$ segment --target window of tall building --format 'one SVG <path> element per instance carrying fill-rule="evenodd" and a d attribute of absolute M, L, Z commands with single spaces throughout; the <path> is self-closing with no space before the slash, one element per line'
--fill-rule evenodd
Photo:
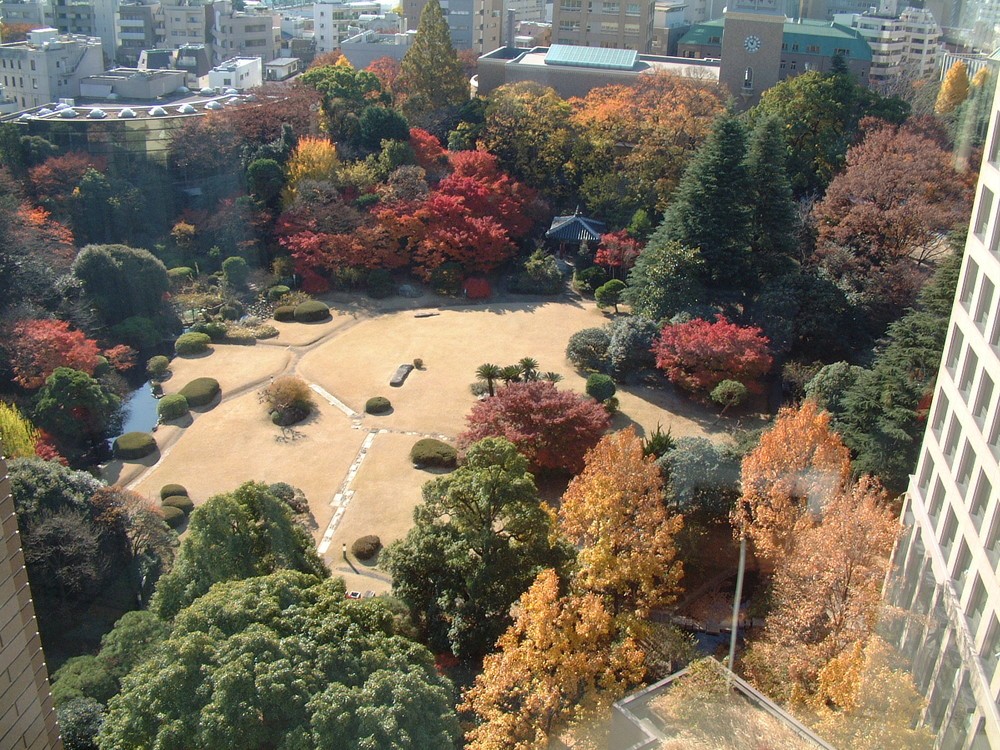
<path fill-rule="evenodd" d="M 939 476 L 935 481 L 933 489 L 930 495 L 927 505 L 927 512 L 932 522 L 935 522 L 938 514 L 940 510 L 944 495 L 944 486 Z"/>
<path fill-rule="evenodd" d="M 956 557 L 952 570 L 951 575 L 953 579 L 958 580 L 967 574 L 971 560 L 971 554 L 968 545 L 963 541 L 959 546 L 959 551 Z"/>
<path fill-rule="evenodd" d="M 988 187 L 983 185 L 982 190 L 979 208 L 973 228 L 973 232 L 980 240 L 984 239 L 986 230 L 990 219 L 994 197 L 994 193 Z"/>
<path fill-rule="evenodd" d="M 944 521 L 941 528 L 939 536 L 942 553 L 946 558 L 950 556 L 952 545 L 955 540 L 958 524 L 956 516 L 953 509 L 949 506 L 946 511 Z"/>
<path fill-rule="evenodd" d="M 956 482 L 964 491 L 970 482 L 975 461 L 975 452 L 968 440 L 966 440 L 963 445 L 956 475 Z"/>
<path fill-rule="evenodd" d="M 942 445 L 942 449 L 944 453 L 949 459 L 953 457 L 958 443 L 961 427 L 957 416 L 953 414 L 951 418 L 946 436 Z"/>
<path fill-rule="evenodd" d="M 988 678 L 992 677 L 997 668 L 998 661 L 1000 661 L 1000 620 L 994 615 L 991 619 L 990 625 L 987 632 L 980 650 L 980 655 L 983 662 L 985 672 Z"/>
<path fill-rule="evenodd" d="M 995 567 L 1000 559 L 1000 508 L 995 508 L 989 531 L 986 535 L 984 547 L 989 558 Z"/>
<path fill-rule="evenodd" d="M 986 416 L 989 405 L 991 401 L 995 385 L 993 380 L 989 373 L 984 371 L 981 378 L 975 401 L 973 405 L 973 415 L 981 426 Z"/>
<path fill-rule="evenodd" d="M 967 309 L 969 309 L 978 277 L 979 271 L 979 267 L 975 260 L 969 258 L 965 274 L 962 281 L 961 291 L 959 297 L 960 303 Z"/>
<path fill-rule="evenodd" d="M 961 391 L 967 395 L 978 369 L 979 361 L 977 354 L 970 348 L 966 355 L 961 377 L 957 385 Z"/>
<path fill-rule="evenodd" d="M 633 16 L 637 16 L 641 15 L 640 5 L 637 3 L 628 3 L 626 6 L 626 15 Z"/>
<path fill-rule="evenodd" d="M 989 153 L 989 161 L 994 164 L 998 164 L 998 159 L 1000 159 L 1000 111 L 994 114 L 993 138 Z"/>
<path fill-rule="evenodd" d="M 974 491 L 970 499 L 969 510 L 970 514 L 976 522 L 977 527 L 981 527 L 982 522 L 988 507 L 988 503 L 993 490 L 991 483 L 984 472 L 980 470 Z"/>
<path fill-rule="evenodd" d="M 641 27 L 637 24 L 627 24 L 627 23 L 623 25 L 623 28 L 625 35 L 638 35 Z"/>
<path fill-rule="evenodd" d="M 973 583 L 970 597 L 966 607 L 966 614 L 970 627 L 970 631 L 975 637 L 986 606 L 986 592 L 981 579 L 977 575 Z"/>
<path fill-rule="evenodd" d="M 983 329 L 992 308 L 993 298 L 995 291 L 995 285 L 989 277 L 984 276 L 980 288 L 975 311 L 973 317 L 976 323 Z"/>
<path fill-rule="evenodd" d="M 602 2 L 602 13 L 607 14 L 619 14 L 621 8 L 620 3 L 616 2 Z"/>

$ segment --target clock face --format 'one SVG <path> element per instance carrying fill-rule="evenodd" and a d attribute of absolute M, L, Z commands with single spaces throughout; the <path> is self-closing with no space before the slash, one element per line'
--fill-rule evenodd
<path fill-rule="evenodd" d="M 760 38 L 754 35 L 750 35 L 744 41 L 744 46 L 747 52 L 754 53 L 760 50 L 761 46 L 761 42 Z"/>

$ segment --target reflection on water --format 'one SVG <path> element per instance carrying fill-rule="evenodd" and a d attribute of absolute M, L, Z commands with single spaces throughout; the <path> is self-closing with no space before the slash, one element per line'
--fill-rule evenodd
<path fill-rule="evenodd" d="M 157 423 L 157 400 L 154 396 L 149 382 L 145 382 L 133 391 L 124 399 L 123 410 L 123 426 L 120 434 L 136 431 L 143 432 L 150 432 Z M 110 445 L 118 435 L 116 435 L 109 440 Z"/>

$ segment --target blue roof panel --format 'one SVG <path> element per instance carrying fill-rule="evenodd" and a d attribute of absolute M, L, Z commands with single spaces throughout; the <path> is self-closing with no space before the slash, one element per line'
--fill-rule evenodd
<path fill-rule="evenodd" d="M 544 61 L 546 65 L 559 65 L 600 69 L 621 70 L 633 70 L 638 60 L 638 52 L 634 50 L 589 47 L 554 44 L 549 49 Z"/>

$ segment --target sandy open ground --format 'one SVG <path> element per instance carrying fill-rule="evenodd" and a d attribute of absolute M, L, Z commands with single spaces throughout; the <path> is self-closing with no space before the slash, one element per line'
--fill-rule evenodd
<path fill-rule="evenodd" d="M 104 475 L 155 499 L 166 482 L 184 484 L 196 505 L 245 481 L 286 482 L 304 490 L 315 520 L 314 535 L 334 573 L 345 575 L 349 589 L 388 591 L 388 577 L 374 565 L 342 560 L 342 546 L 365 534 L 377 534 L 385 544 L 406 535 L 422 484 L 434 475 L 413 469 L 407 455 L 414 442 L 426 434 L 452 439 L 464 429 L 465 416 L 475 401 L 469 389 L 479 365 L 489 362 L 504 366 L 527 356 L 538 360 L 541 370 L 561 373 L 560 387 L 583 393 L 585 380 L 564 357 L 568 337 L 582 328 L 603 325 L 609 319 L 589 301 L 567 300 L 413 309 L 414 300 L 403 302 L 408 309 L 380 313 L 356 304 L 333 310 L 332 320 L 319 324 L 278 323 L 279 337 L 253 346 L 214 345 L 211 354 L 171 361 L 172 376 L 164 385 L 164 393 L 174 393 L 195 377 L 210 376 L 220 381 L 223 399 L 177 423 L 159 427 L 155 435 L 161 451 L 142 462 L 111 462 Z M 613 422 L 616 428 L 632 425 L 642 434 L 661 426 L 676 435 L 711 435 L 725 429 L 712 413 L 669 391 L 639 387 L 619 387 L 620 413 Z M 333 401 L 317 396 L 318 412 L 287 435 L 270 423 L 256 392 L 273 377 L 293 372 L 333 396 Z M 424 369 L 413 371 L 401 388 L 391 388 L 388 382 L 398 365 L 422 358 Z M 376 394 L 391 398 L 394 411 L 384 416 L 363 415 L 365 401 Z"/>

